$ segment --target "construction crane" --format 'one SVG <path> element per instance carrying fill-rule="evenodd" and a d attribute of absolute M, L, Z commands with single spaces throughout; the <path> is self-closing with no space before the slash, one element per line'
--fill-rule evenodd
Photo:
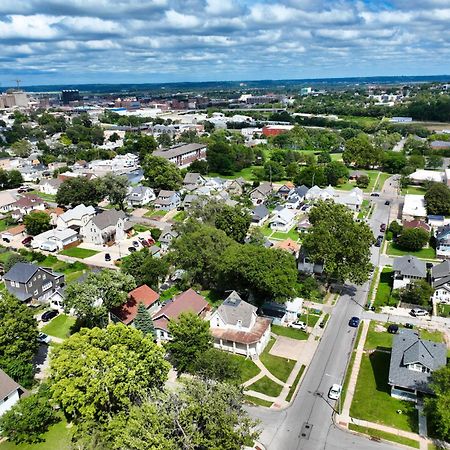
<path fill-rule="evenodd" d="M 16 82 L 17 89 L 19 90 L 20 88 L 20 84 L 22 80 L 18 79 L 14 79 L 16 80 L 12 80 Z"/>

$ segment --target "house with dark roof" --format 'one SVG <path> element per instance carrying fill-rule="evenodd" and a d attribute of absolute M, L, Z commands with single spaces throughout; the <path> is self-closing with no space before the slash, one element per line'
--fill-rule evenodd
<path fill-rule="evenodd" d="M 323 262 L 314 262 L 309 256 L 304 247 L 301 247 L 297 261 L 297 265 L 298 271 L 304 273 L 321 275 L 324 271 L 324 266 Z"/>
<path fill-rule="evenodd" d="M 437 303 L 450 304 L 450 261 L 446 260 L 432 267 L 431 272 L 431 284 L 434 290 L 432 297 L 432 302 Z"/>
<path fill-rule="evenodd" d="M 259 226 L 262 226 L 267 219 L 269 218 L 270 212 L 267 207 L 262 204 L 258 204 L 260 205 L 255 206 L 251 213 L 251 224 Z"/>
<path fill-rule="evenodd" d="M 139 306 L 142 303 L 146 308 L 150 314 L 154 314 L 159 308 L 159 294 L 145 284 L 129 292 L 126 303 L 112 310 L 111 314 L 113 321 L 119 321 L 127 325 L 132 325 L 137 315 Z"/>
<path fill-rule="evenodd" d="M 241 177 L 234 180 L 230 181 L 226 188 L 228 193 L 232 196 L 241 196 L 245 191 L 247 183 L 246 180 Z"/>
<path fill-rule="evenodd" d="M 168 325 L 171 320 L 177 320 L 181 314 L 190 312 L 198 316 L 203 317 L 209 309 L 209 306 L 206 300 L 199 294 L 192 289 L 189 289 L 170 300 L 157 312 L 153 316 L 153 320 L 156 332 L 157 339 L 162 341 L 171 339 L 171 337 L 168 329 Z"/>
<path fill-rule="evenodd" d="M 432 232 L 431 231 L 431 226 L 424 221 L 419 219 L 413 219 L 415 220 L 408 221 L 404 221 L 403 224 L 403 228 L 406 229 L 415 228 L 419 228 L 423 230 L 428 233 Z"/>
<path fill-rule="evenodd" d="M 436 257 L 439 259 L 450 259 L 450 224 L 448 224 L 438 228 L 436 232 Z"/>
<path fill-rule="evenodd" d="M 152 188 L 145 186 L 135 186 L 128 194 L 126 199 L 128 204 L 132 207 L 136 207 L 146 205 L 152 201 L 155 200 L 156 196 Z"/>
<path fill-rule="evenodd" d="M 425 262 L 411 255 L 406 255 L 402 257 L 394 258 L 393 265 L 393 289 L 396 289 L 404 287 L 412 282 L 420 280 L 425 280 L 427 275 L 427 270 Z"/>
<path fill-rule="evenodd" d="M 432 394 L 432 391 L 429 385 L 432 372 L 445 366 L 447 362 L 447 348 L 445 344 L 421 339 L 417 331 L 406 329 L 402 329 L 400 333 L 394 336 L 391 354 L 389 372 L 389 377 L 388 382 L 391 387 L 391 396 L 405 400 L 416 401 L 418 393 Z"/>
<path fill-rule="evenodd" d="M 122 211 L 112 210 L 106 210 L 90 219 L 81 229 L 81 234 L 85 242 L 101 245 L 118 241 L 125 239 L 126 233 L 128 230 L 132 228 L 132 224 L 127 221 L 126 214 Z"/>
<path fill-rule="evenodd" d="M 158 150 L 154 151 L 153 154 L 155 156 L 161 157 L 175 164 L 180 168 L 185 168 L 195 161 L 200 160 L 206 159 L 207 146 L 205 144 L 195 143 L 183 144 L 185 143 L 180 143 L 168 149 Z"/>
<path fill-rule="evenodd" d="M 0 368 L 0 417 L 14 406 L 20 399 L 24 395 L 28 392 L 23 388 L 10 377 L 2 370 Z"/>
<path fill-rule="evenodd" d="M 206 182 L 206 179 L 199 173 L 191 172 L 187 172 L 184 178 L 183 183 L 183 187 L 185 190 L 192 191 L 198 188 L 199 187 L 204 186 Z"/>
<path fill-rule="evenodd" d="M 181 197 L 179 193 L 175 191 L 161 190 L 158 195 L 154 203 L 155 209 L 166 211 L 170 211 L 176 209 L 180 206 L 181 202 Z"/>
<path fill-rule="evenodd" d="M 58 178 L 53 178 L 49 179 L 42 179 L 38 185 L 39 192 L 50 195 L 56 195 L 58 191 L 59 188 L 63 182 L 63 180 Z"/>
<path fill-rule="evenodd" d="M 288 182 L 284 184 L 278 189 L 277 194 L 279 197 L 285 200 L 287 200 L 290 195 L 290 194 L 294 192 L 295 188 L 294 184 L 292 182 Z"/>
<path fill-rule="evenodd" d="M 57 290 L 65 285 L 65 279 L 63 274 L 54 272 L 50 269 L 41 267 L 31 263 L 17 262 L 3 277 L 7 291 L 15 296 L 20 300 L 26 302 L 31 300 L 35 300 L 41 302 L 45 302 Z"/>
<path fill-rule="evenodd" d="M 253 204 L 256 205 L 263 203 L 269 196 L 272 192 L 272 184 L 268 182 L 262 182 L 259 186 L 250 191 L 250 198 Z"/>
<path fill-rule="evenodd" d="M 233 291 L 224 301 L 211 316 L 210 321 L 210 329 L 214 339 L 214 346 L 217 348 L 246 356 L 246 357 L 259 356 L 266 346 L 270 338 L 271 319 L 256 316 L 257 308 L 241 299 L 237 292 Z"/>
<path fill-rule="evenodd" d="M 174 230 L 169 230 L 162 232 L 160 236 L 159 241 L 161 245 L 161 251 L 166 252 L 169 248 L 171 244 L 172 240 L 178 237 L 178 233 Z"/>

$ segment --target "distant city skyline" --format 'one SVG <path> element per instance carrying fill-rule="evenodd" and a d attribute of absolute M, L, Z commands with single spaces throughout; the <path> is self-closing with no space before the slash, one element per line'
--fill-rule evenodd
<path fill-rule="evenodd" d="M 442 75 L 450 72 L 450 36 L 447 29 L 450 18 L 449 0 L 367 0 L 363 1 L 295 0 L 146 0 L 30 0 L 26 2 L 3 0 L 0 4 L 0 86 L 15 86 L 14 79 L 20 79 L 24 85 L 104 83 L 156 83 L 165 82 L 327 78 L 346 77 Z"/>

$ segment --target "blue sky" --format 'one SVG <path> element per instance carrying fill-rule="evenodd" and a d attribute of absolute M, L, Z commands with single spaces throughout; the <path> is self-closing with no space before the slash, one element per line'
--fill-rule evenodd
<path fill-rule="evenodd" d="M 450 0 L 391 0 L 387 1 L 335 0 L 113 0 L 0 0 L 0 84 L 10 86 L 17 77 L 25 84 L 153 82 L 305 78 L 392 75 L 450 74 Z"/>

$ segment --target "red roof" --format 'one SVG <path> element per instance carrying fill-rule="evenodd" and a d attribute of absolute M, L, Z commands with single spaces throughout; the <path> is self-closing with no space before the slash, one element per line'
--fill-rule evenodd
<path fill-rule="evenodd" d="M 120 307 L 114 309 L 113 311 L 114 315 L 120 319 L 123 323 L 127 325 L 131 323 L 136 317 L 139 305 L 141 302 L 145 305 L 147 309 L 153 305 L 160 298 L 159 294 L 154 291 L 147 285 L 143 285 L 131 291 L 128 295 L 128 301 Z"/>
<path fill-rule="evenodd" d="M 167 329 L 167 321 L 170 320 L 176 319 L 183 313 L 188 312 L 192 312 L 199 315 L 209 306 L 206 300 L 192 289 L 188 289 L 188 290 L 175 297 L 171 302 L 166 304 L 164 307 L 153 316 L 155 323 L 155 328 Z"/>
<path fill-rule="evenodd" d="M 406 228 L 420 228 L 427 232 L 429 232 L 432 230 L 431 229 L 430 225 L 425 222 L 421 220 L 410 220 L 412 221 L 407 221 L 403 222 L 403 227 Z"/>

